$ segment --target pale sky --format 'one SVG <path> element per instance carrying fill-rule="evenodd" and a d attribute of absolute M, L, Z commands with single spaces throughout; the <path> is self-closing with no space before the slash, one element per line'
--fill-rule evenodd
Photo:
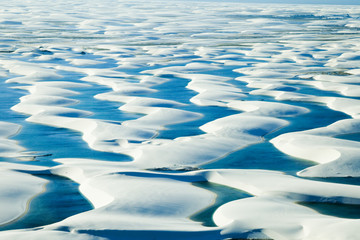
<path fill-rule="evenodd" d="M 360 5 L 360 0 L 204 0 L 207 1 L 216 1 L 220 2 L 224 1 L 239 2 L 239 3 L 243 2 L 264 3 L 285 3 L 296 4 L 300 3 L 301 4 L 329 4 L 348 5 Z"/>
<path fill-rule="evenodd" d="M 358 5 L 360 4 L 360 0 L 255 0 L 252 2 L 256 2 L 271 3 L 271 2 L 278 3 L 294 3 L 311 4 L 340 4 L 338 5 L 349 4 Z M 241 0 L 238 1 L 241 2 Z"/>

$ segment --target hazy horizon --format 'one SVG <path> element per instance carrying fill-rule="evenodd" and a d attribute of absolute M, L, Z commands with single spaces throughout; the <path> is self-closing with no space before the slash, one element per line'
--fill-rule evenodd
<path fill-rule="evenodd" d="M 249 3 L 267 3 L 271 4 L 275 3 L 290 4 L 320 4 L 339 5 L 359 5 L 360 3 L 358 0 L 309 0 L 185 0 L 188 1 L 208 1 L 215 2 L 213 1 L 226 2 L 230 2 Z"/>

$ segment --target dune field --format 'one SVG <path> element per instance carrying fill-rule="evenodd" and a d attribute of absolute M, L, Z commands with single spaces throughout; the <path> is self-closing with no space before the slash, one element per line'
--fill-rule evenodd
<path fill-rule="evenodd" d="M 124 240 L 160 239 L 164 240 L 195 239 L 214 240 L 231 239 L 318 240 L 356 240 L 360 238 L 360 6 L 342 5 L 251 4 L 234 2 L 97 0 L 57 1 L 12 0 L 0 2 L 0 239 L 23 240 Z"/>

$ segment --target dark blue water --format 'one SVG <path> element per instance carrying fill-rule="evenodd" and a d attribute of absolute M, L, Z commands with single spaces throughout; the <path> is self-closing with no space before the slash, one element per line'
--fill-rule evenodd
<path fill-rule="evenodd" d="M 273 55 L 281 54 L 283 50 L 296 51 L 300 54 L 301 49 L 292 48 L 287 43 L 286 34 L 300 35 L 305 34 L 304 40 L 330 42 L 357 36 L 356 28 L 351 29 L 339 24 L 330 23 L 322 26 L 321 30 L 306 28 L 306 23 L 330 19 L 345 20 L 349 18 L 348 14 L 330 14 L 326 16 L 310 13 L 297 13 L 293 10 L 276 15 L 268 15 L 258 9 L 253 13 L 238 13 L 228 9 L 219 15 L 214 8 L 208 17 L 220 17 L 220 25 L 212 24 L 201 29 L 191 26 L 181 31 L 169 29 L 162 35 L 151 27 L 142 32 L 127 32 L 124 39 L 104 34 L 105 30 L 79 32 L 76 22 L 57 21 L 47 20 L 43 23 L 49 27 L 45 29 L 35 29 L 21 25 L 25 37 L 9 35 L 7 46 L 11 43 L 27 46 L 37 46 L 32 50 L 21 50 L 31 54 L 26 56 L 12 51 L 1 51 L 1 58 L 19 58 L 23 61 L 34 62 L 34 58 L 44 55 L 53 55 L 56 51 L 75 58 L 99 60 L 101 63 L 90 68 L 117 70 L 119 58 L 122 60 L 145 57 L 144 61 L 136 68 L 118 69 L 120 78 L 129 82 L 138 82 L 137 75 L 150 75 L 142 71 L 172 66 L 183 65 L 190 62 L 215 63 L 217 56 L 241 50 L 252 50 L 256 43 L 266 44 L 273 43 L 281 45 L 281 49 L 272 51 Z M 85 158 L 123 162 L 133 160 L 126 155 L 94 151 L 82 140 L 81 133 L 72 130 L 41 125 L 25 121 L 28 116 L 11 111 L 10 108 L 18 103 L 20 97 L 29 94 L 25 91 L 13 88 L 18 84 L 5 84 L 6 77 L 0 80 L 0 120 L 21 124 L 22 130 L 18 135 L 11 137 L 31 152 L 23 154 L 33 161 L 23 161 L 11 158 L 1 158 L 0 161 L 45 166 L 56 166 L 55 158 Z M 292 176 L 315 163 L 292 157 L 276 149 L 269 141 L 283 133 L 306 130 L 329 125 L 339 120 L 349 118 L 346 114 L 332 110 L 321 104 L 290 101 L 281 102 L 308 108 L 311 112 L 299 116 L 284 118 L 290 124 L 263 137 L 263 142 L 251 145 L 233 152 L 201 167 L 207 169 L 260 169 L 281 171 Z M 78 184 L 68 179 L 56 176 L 43 174 L 37 176 L 49 180 L 43 193 L 34 197 L 29 204 L 29 209 L 23 216 L 4 226 L 0 226 L 0 230 L 27 228 L 34 228 L 60 221 L 70 216 L 92 209 L 91 204 L 79 193 Z M 202 114 L 202 118 L 192 121 L 168 126 L 159 132 L 157 138 L 174 139 L 178 137 L 199 135 L 203 133 L 199 128 L 202 124 L 241 112 L 226 107 L 210 106 L 197 106 L 189 101 L 199 93 L 186 88 L 189 80 L 170 74 L 164 74 L 159 77 L 167 78 L 168 82 L 152 87 L 158 92 L 139 95 L 146 97 L 174 100 L 187 105 L 178 108 Z M 144 115 L 121 111 L 117 109 L 124 103 L 97 100 L 93 97 L 97 94 L 112 91 L 111 87 L 86 82 L 88 87 L 71 89 L 80 93 L 70 97 L 80 102 L 68 107 L 93 112 L 86 118 L 99 119 L 118 124 L 124 121 L 136 119 Z M 192 220 L 200 222 L 205 226 L 215 226 L 211 216 L 220 205 L 235 200 L 252 196 L 247 193 L 224 186 L 201 181 L 192 185 L 214 192 L 217 196 L 215 203 L 192 216 Z M 265 18 L 297 25 L 301 30 L 285 29 L 271 31 L 267 34 L 244 34 L 234 28 L 221 28 L 243 20 L 255 20 Z M 233 70 L 241 67 L 224 66 L 217 70 L 197 72 L 234 78 L 229 83 L 242 90 L 246 97 L 242 97 L 237 100 L 254 100 L 278 102 L 271 97 L 251 94 L 252 88 L 247 87 L 245 82 L 234 80 L 238 77 L 249 77 Z M 346 218 L 358 219 L 360 215 L 359 206 L 334 203 L 298 203 L 324 214 Z M 308 86 L 290 82 L 277 90 L 301 93 L 317 96 L 337 97 L 342 95 L 331 91 L 324 91 Z M 143 47 L 147 46 L 156 47 L 179 47 L 173 56 L 150 56 Z M 270 55 L 266 58 L 250 57 L 239 53 L 237 57 L 233 55 L 227 59 L 245 62 L 251 67 L 255 63 L 262 63 L 272 60 Z M 83 83 L 84 74 L 59 69 L 58 73 L 65 77 L 61 81 Z M 360 185 L 360 178 L 311 178 L 311 180 Z M 200 46 L 211 47 L 216 50 L 207 59 L 196 56 L 195 52 Z M 191 34 L 204 33 L 225 33 L 230 30 L 228 38 L 219 37 L 219 43 L 211 37 Z M 97 44 L 108 44 L 123 47 L 124 51 L 115 52 L 111 50 L 98 48 Z M 64 59 L 38 62 L 68 66 L 72 65 Z M 349 134 L 336 137 L 360 142 L 360 134 Z M 170 14 L 162 13 L 157 26 L 166 26 Z M 69 46 L 55 49 L 47 49 L 41 45 L 59 43 Z M 305 49 L 301 56 L 312 57 L 307 51 L 318 51 L 323 45 L 315 44 L 313 50 Z M 325 74 L 344 74 L 346 69 L 335 69 Z M 148 20 L 145 15 L 132 20 L 137 23 Z M 319 61 L 310 67 L 322 67 L 326 61 Z M 121 71 L 134 76 L 127 78 L 121 78 Z M 140 12 L 148 7 L 128 4 L 127 6 L 136 6 Z M 184 8 L 182 13 L 187 17 L 193 16 Z M 84 46 L 84 51 L 74 49 L 77 45 Z M 307 74 L 300 67 L 298 74 Z M 341 32 L 342 29 L 353 31 L 349 33 Z M 102 51 L 107 52 L 106 57 L 100 55 Z M 196 166 L 185 171 L 197 170 Z M 190 41 L 181 48 L 185 40 Z M 167 172 L 180 172 L 166 169 Z M 180 64 L 178 60 L 188 61 Z M 11 33 L 18 31 L 10 28 Z M 70 113 L 70 117 L 79 117 Z M 134 26 L 130 21 L 127 26 Z M 75 9 L 72 14 L 78 15 Z M 179 57 L 175 54 L 186 54 Z M 111 53 L 115 54 L 112 60 Z M 16 76 L 10 74 L 9 78 Z"/>

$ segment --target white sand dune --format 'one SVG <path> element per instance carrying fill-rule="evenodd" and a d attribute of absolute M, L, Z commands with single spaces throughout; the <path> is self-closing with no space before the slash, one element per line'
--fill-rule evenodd
<path fill-rule="evenodd" d="M 21 173 L 9 170 L 3 169 L 1 171 L 1 181 L 2 183 L 0 187 L 1 211 L 0 223 L 1 225 L 9 223 L 19 218 L 26 213 L 28 206 L 30 200 L 43 191 L 43 186 L 45 185 L 46 181 L 40 178 L 32 176 L 29 174 Z"/>
<path fill-rule="evenodd" d="M 358 239 L 360 199 L 359 183 L 360 171 L 360 101 L 360 81 L 359 6 L 248 4 L 226 1 L 151 1 L 73 1 L 67 0 L 53 1 L 13 0 L 0 3 L 0 168 L 0 239 L 57 239 L 101 240 L 130 239 L 264 239 L 289 240 Z M 47 206 L 46 193 L 59 195 L 59 205 Z M 47 211 L 47 217 L 35 214 Z"/>
<path fill-rule="evenodd" d="M 58 224 L 71 226 L 77 229 L 87 228 L 91 222 L 82 218 L 93 219 L 99 217 L 95 214 L 99 211 L 111 217 L 107 221 L 107 230 L 112 226 L 116 229 L 122 228 L 131 229 L 138 228 L 133 224 L 139 211 L 144 219 L 142 228 L 157 231 L 166 230 L 175 233 L 180 225 L 184 231 L 204 231 L 204 239 L 206 236 L 205 232 L 221 231 L 222 237 L 249 237 L 305 239 L 330 237 L 333 231 L 329 234 L 324 231 L 330 223 L 339 231 L 346 231 L 341 236 L 355 237 L 356 231 L 353 227 L 357 225 L 359 221 L 323 215 L 303 206 L 297 204 L 297 202 L 315 202 L 356 204 L 360 203 L 359 187 L 343 184 L 327 183 L 293 177 L 279 172 L 260 170 L 216 170 L 198 171 L 182 174 L 174 174 L 132 171 L 105 173 L 125 164 L 113 163 L 106 167 L 99 161 L 80 159 L 59 159 L 60 162 L 79 169 L 83 168 L 83 175 L 87 177 L 80 179 L 81 185 L 80 189 L 94 204 L 97 210 L 79 215 Z M 200 203 L 202 198 L 191 193 L 184 189 L 179 192 L 180 186 L 175 188 L 177 193 L 182 197 L 176 195 L 177 200 L 173 200 L 169 206 L 161 196 L 166 193 L 166 200 L 171 199 L 172 193 L 172 184 L 182 184 L 186 186 L 185 182 L 202 182 L 204 181 L 216 183 L 246 191 L 255 196 L 244 199 L 233 201 L 222 206 L 215 212 L 214 221 L 221 228 L 208 229 L 187 223 L 183 226 L 184 222 L 176 222 L 174 226 L 173 220 L 152 225 L 170 214 L 181 214 L 181 206 L 185 206 L 187 201 L 181 198 L 191 194 L 191 204 L 194 208 L 196 202 Z M 133 211 L 129 217 L 126 213 L 121 213 L 127 218 L 126 223 L 119 219 L 115 220 L 111 218 L 116 209 L 122 210 L 122 206 L 126 206 L 122 211 Z M 131 181 L 133 184 L 119 184 L 120 188 L 118 194 L 110 187 L 107 191 L 105 186 L 115 185 L 116 179 L 123 181 Z M 69 169 L 60 167 L 53 170 L 59 174 L 64 174 L 76 180 L 76 172 L 70 173 Z M 153 198 L 159 193 L 162 200 L 157 200 L 149 204 L 148 200 Z M 151 218 L 151 224 L 146 221 L 148 214 L 155 214 Z M 154 206 L 147 208 L 150 204 L 157 204 L 161 204 L 161 209 Z M 111 181 L 102 182 L 102 178 L 112 178 Z M 142 202 L 147 191 L 151 196 L 145 197 L 146 202 Z M 211 197 L 204 194 L 205 199 L 211 202 Z M 180 205 L 174 205 L 178 199 L 182 201 Z M 141 181 L 142 177 L 148 179 L 147 183 Z M 129 207 L 139 203 L 141 207 Z M 161 239 L 163 235 L 152 233 Z M 101 224 L 93 227 L 102 229 Z M 167 208 L 176 208 L 168 212 Z M 156 187 L 156 191 L 152 190 L 152 186 Z M 144 188 L 139 192 L 138 187 Z M 159 183 L 166 184 L 160 187 Z M 116 199 L 122 200 L 120 204 Z M 53 229 L 56 225 L 48 227 Z M 111 213 L 105 213 L 111 209 Z M 102 234 L 107 235 L 103 230 Z M 158 226 L 163 226 L 159 230 Z M 140 193 L 142 197 L 137 196 Z M 136 235 L 141 237 L 140 233 Z"/>
<path fill-rule="evenodd" d="M 22 154 L 20 153 L 26 149 L 22 147 L 15 141 L 8 138 L 11 137 L 15 135 L 20 131 L 21 127 L 20 125 L 12 123 L 6 122 L 0 122 L 0 157 L 16 157 L 21 155 Z"/>
<path fill-rule="evenodd" d="M 335 136 L 359 133 L 359 119 L 348 119 L 346 120 L 341 120 L 325 127 L 300 132 L 288 133 L 271 140 L 271 141 L 276 147 L 290 155 L 309 160 L 319 163 L 320 164 L 298 172 L 302 176 L 319 176 L 323 177 L 342 176 L 347 177 L 349 176 L 358 177 L 359 162 L 358 158 L 359 152 L 359 142 L 335 138 Z"/>

